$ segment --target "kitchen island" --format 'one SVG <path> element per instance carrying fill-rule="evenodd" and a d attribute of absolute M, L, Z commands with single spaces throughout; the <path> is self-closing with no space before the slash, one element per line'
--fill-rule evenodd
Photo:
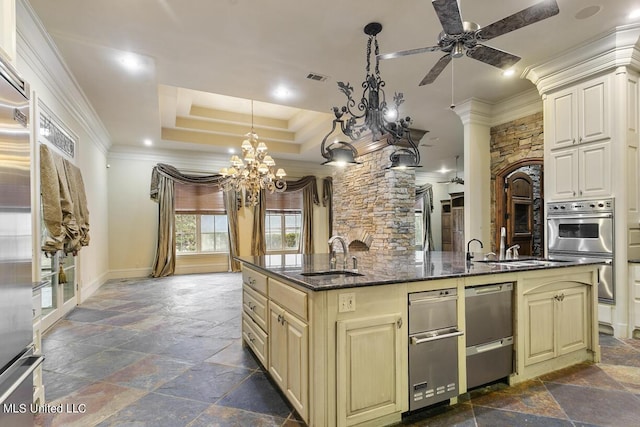
<path fill-rule="evenodd" d="M 353 268 L 353 260 L 340 254 L 333 270 L 328 254 L 302 255 L 273 255 L 238 258 L 243 264 L 243 339 L 302 418 L 311 426 L 387 425 L 400 421 L 402 414 L 409 410 L 409 323 L 408 300 L 412 293 L 453 289 L 457 295 L 455 307 L 457 328 L 464 333 L 457 337 L 457 394 L 466 393 L 465 288 L 507 282 L 513 285 L 514 372 L 507 379 L 513 384 L 586 360 L 597 362 L 600 358 L 597 321 L 597 264 L 554 261 L 521 260 L 507 263 L 484 262 L 479 255 L 468 261 L 464 253 L 442 252 L 411 252 L 399 255 L 370 252 L 357 252 L 357 272 Z"/>

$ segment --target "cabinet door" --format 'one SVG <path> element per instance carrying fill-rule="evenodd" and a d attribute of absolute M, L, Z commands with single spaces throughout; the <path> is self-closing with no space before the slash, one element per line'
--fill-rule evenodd
<path fill-rule="evenodd" d="M 578 108 L 579 114 L 579 143 L 586 143 L 610 138 L 610 116 L 609 93 L 609 76 L 604 76 L 592 80 L 579 86 L 578 92 L 579 104 Z"/>
<path fill-rule="evenodd" d="M 578 153 L 575 148 L 563 149 L 565 150 L 552 151 L 549 156 L 550 166 L 547 170 L 545 167 L 545 178 L 549 183 L 549 188 L 545 188 L 546 192 L 549 193 L 547 197 L 552 200 L 561 200 L 576 197 L 578 188 L 578 181 L 579 177 L 578 168 Z"/>
<path fill-rule="evenodd" d="M 556 292 L 543 292 L 535 294 L 525 295 L 524 300 L 525 318 L 524 316 L 525 328 L 525 349 L 524 362 L 525 366 L 551 359 L 555 357 L 555 327 L 556 321 L 555 300 Z"/>
<path fill-rule="evenodd" d="M 398 313 L 337 322 L 337 426 L 354 425 L 402 410 L 401 375 L 407 375 L 401 368 L 402 364 L 400 351 L 401 345 L 399 322 L 402 316 Z"/>
<path fill-rule="evenodd" d="M 557 350 L 559 356 L 574 351 L 587 348 L 588 342 L 588 309 L 587 305 L 588 297 L 587 288 L 583 286 L 565 290 L 558 292 L 560 301 L 557 303 L 558 307 Z"/>
<path fill-rule="evenodd" d="M 545 132 L 549 133 L 548 141 L 551 149 L 567 147 L 571 146 L 576 143 L 578 139 L 577 132 L 578 127 L 577 100 L 577 92 L 574 88 L 551 95 L 548 101 L 549 118 L 545 127 Z"/>
<path fill-rule="evenodd" d="M 285 393 L 298 413 L 304 420 L 308 420 L 308 325 L 286 312 L 285 317 L 285 324 L 287 344 L 286 354 L 287 358 L 287 377 Z"/>
<path fill-rule="evenodd" d="M 611 153 L 610 140 L 598 143 L 590 144 L 580 147 L 578 152 L 579 160 L 579 190 L 578 195 L 581 197 L 611 196 Z"/>
<path fill-rule="evenodd" d="M 273 379 L 278 385 L 301 417 L 306 421 L 308 417 L 308 325 L 297 318 L 272 301 L 269 301 L 269 320 L 269 371 Z"/>
<path fill-rule="evenodd" d="M 286 390 L 287 376 L 287 331 L 283 324 L 285 310 L 280 307 L 271 301 L 269 301 L 269 336 L 270 344 L 269 346 L 268 369 L 274 380 L 280 387 L 283 391 Z"/>

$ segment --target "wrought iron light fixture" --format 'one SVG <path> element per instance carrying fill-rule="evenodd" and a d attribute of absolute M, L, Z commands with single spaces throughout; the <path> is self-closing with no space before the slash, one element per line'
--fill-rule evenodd
<path fill-rule="evenodd" d="M 225 178 L 221 184 L 224 191 L 234 190 L 240 192 L 244 192 L 248 201 L 254 206 L 258 204 L 261 189 L 267 190 L 271 193 L 276 192 L 283 192 L 287 187 L 286 181 L 282 179 L 287 175 L 283 168 L 278 168 L 274 174 L 275 161 L 267 152 L 268 148 L 265 143 L 260 141 L 254 130 L 254 124 L 253 99 L 251 105 L 251 131 L 245 135 L 246 137 L 241 146 L 242 152 L 242 158 L 236 155 L 231 156 L 231 167 L 221 169 L 220 174 Z"/>
<path fill-rule="evenodd" d="M 341 107 L 332 107 L 335 118 L 332 123 L 332 130 L 322 139 L 321 154 L 327 160 L 322 164 L 359 164 L 355 159 L 358 155 L 356 148 L 349 142 L 337 140 L 326 144 L 338 127 L 343 135 L 348 137 L 351 142 L 366 137 L 376 141 L 386 138 L 387 144 L 399 146 L 390 156 L 391 168 L 404 168 L 419 167 L 420 159 L 420 154 L 417 146 L 412 139 L 409 127 L 411 123 L 410 117 L 398 118 L 398 107 L 404 102 L 403 93 L 395 93 L 392 106 L 387 103 L 384 89 L 385 83 L 380 76 L 378 55 L 379 51 L 378 41 L 376 37 L 382 29 L 382 24 L 374 22 L 366 25 L 363 32 L 368 35 L 367 50 L 366 80 L 362 83 L 363 93 L 359 103 L 354 99 L 353 94 L 354 88 L 349 83 L 338 82 L 339 89 L 347 98 L 347 104 Z M 372 43 L 374 47 L 375 63 L 373 73 L 371 70 Z"/>

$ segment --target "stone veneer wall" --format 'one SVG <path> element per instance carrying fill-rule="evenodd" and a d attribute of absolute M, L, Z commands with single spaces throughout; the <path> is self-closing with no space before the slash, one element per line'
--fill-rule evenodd
<path fill-rule="evenodd" d="M 491 176 L 491 235 L 496 237 L 496 226 L 495 222 L 496 212 L 496 205 L 495 184 L 496 174 L 510 165 L 524 159 L 543 159 L 544 152 L 543 112 L 534 114 L 490 128 Z M 540 214 L 542 208 L 541 171 L 537 172 L 539 183 L 535 184 L 536 178 L 534 173 L 534 197 L 539 197 L 539 201 L 534 200 L 534 212 L 537 206 Z M 536 246 L 540 247 L 542 236 L 538 236 L 534 241 L 534 251 Z M 538 195 L 535 194 L 536 186 L 539 190 Z M 542 223 L 541 216 L 537 220 Z"/>
<path fill-rule="evenodd" d="M 345 237 L 348 244 L 366 232 L 372 237 L 369 249 L 391 253 L 398 253 L 414 249 L 415 239 L 415 172 L 411 170 L 392 170 L 384 169 L 390 164 L 389 157 L 394 148 L 388 147 L 357 158 L 364 164 L 338 169 L 333 173 L 333 233 Z"/>

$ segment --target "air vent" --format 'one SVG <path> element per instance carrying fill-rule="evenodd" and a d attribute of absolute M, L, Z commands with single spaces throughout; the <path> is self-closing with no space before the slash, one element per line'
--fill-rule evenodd
<path fill-rule="evenodd" d="M 307 76 L 307 78 L 313 80 L 322 82 L 326 81 L 328 77 L 326 76 L 315 73 L 309 73 Z"/>

